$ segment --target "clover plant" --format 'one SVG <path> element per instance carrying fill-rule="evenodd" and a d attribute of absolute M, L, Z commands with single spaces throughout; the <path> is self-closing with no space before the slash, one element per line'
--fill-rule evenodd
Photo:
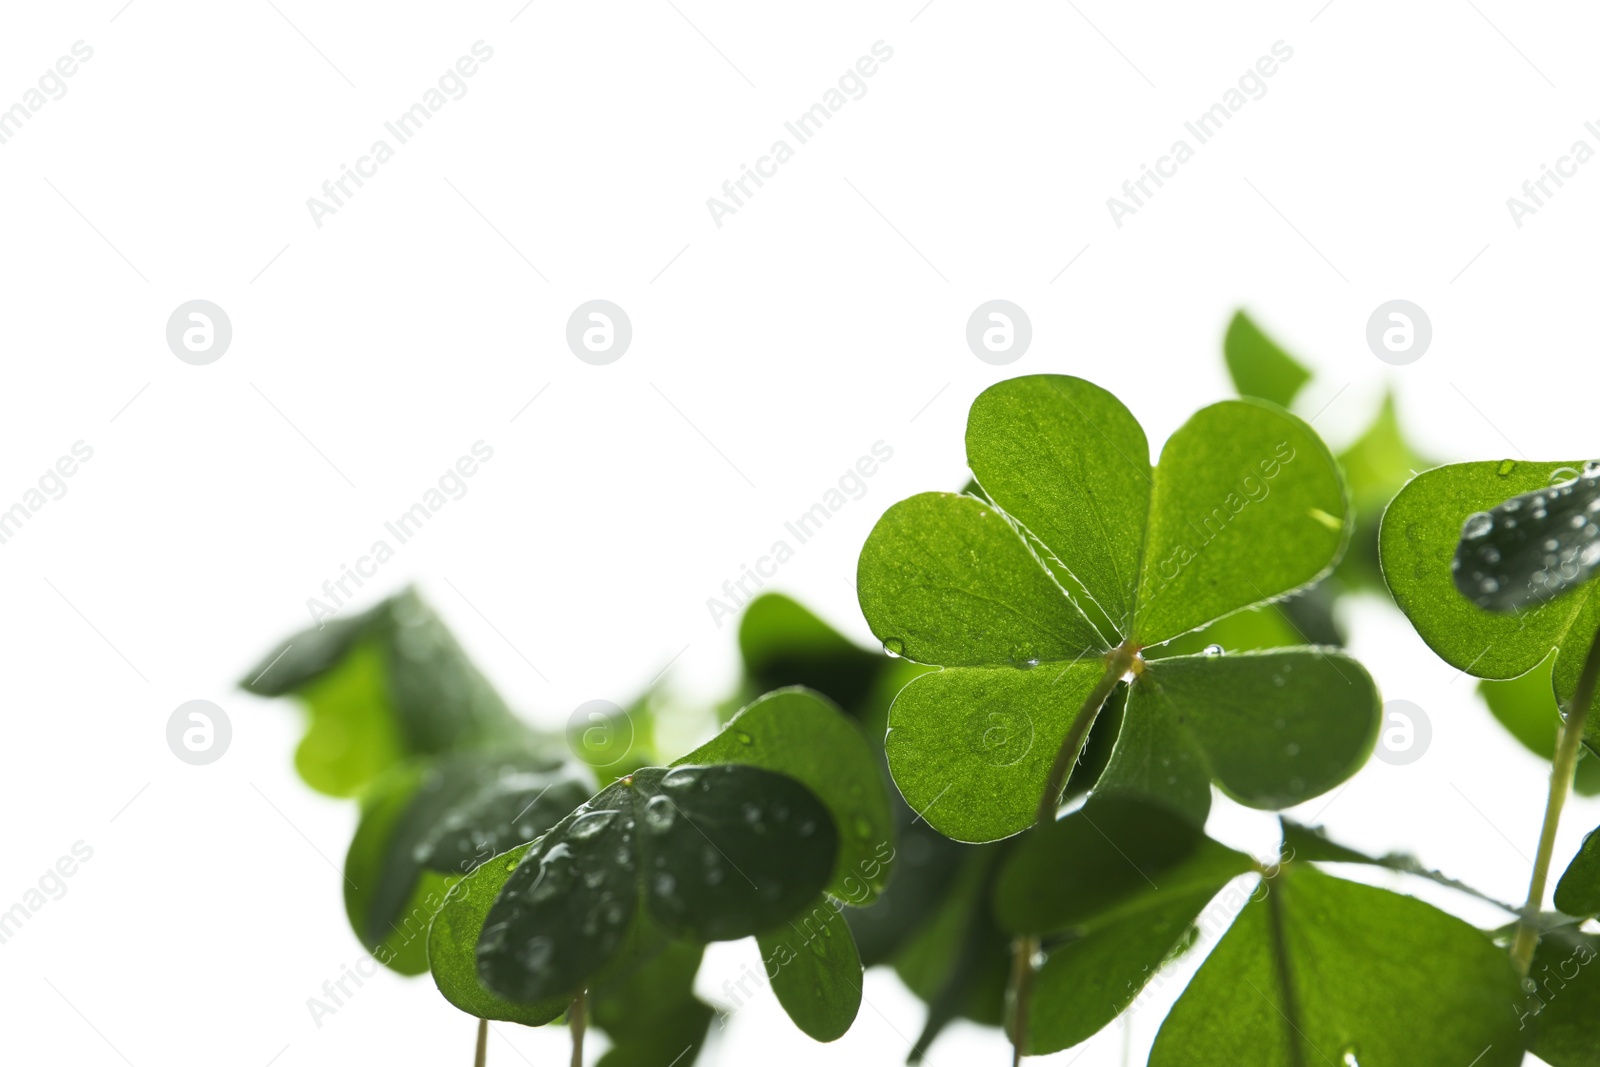
<path fill-rule="evenodd" d="M 999 382 L 979 394 L 968 415 L 966 488 L 916 495 L 887 509 L 861 548 L 856 582 L 863 617 L 882 650 L 860 646 L 791 597 L 768 593 L 750 602 L 738 627 L 742 674 L 715 734 L 687 753 L 661 751 L 654 722 L 686 710 L 655 689 L 625 711 L 631 745 L 536 731 L 515 715 L 414 591 L 287 640 L 242 683 L 260 696 L 294 696 L 310 714 L 295 764 L 309 786 L 361 805 L 344 872 L 346 910 L 356 939 L 398 974 L 428 973 L 445 1001 L 476 1020 L 480 1066 L 490 1023 L 569 1026 L 576 1065 L 589 1029 L 606 1035 L 605 1067 L 689 1067 L 749 992 L 695 993 L 706 944 L 753 937 L 770 991 L 807 1041 L 838 1040 L 863 1009 L 863 969 L 887 965 L 926 1006 L 925 1025 L 904 1051 L 918 1063 L 957 1018 L 1004 1029 L 1017 1059 L 1071 1048 L 1144 1010 L 1176 960 L 1199 961 L 1153 1041 L 1155 1067 L 1261 1064 L 1273 1067 L 1512 1067 L 1530 1049 L 1556 1067 L 1600 1064 L 1600 935 L 1600 830 L 1585 840 L 1543 909 L 1562 799 L 1574 778 L 1598 788 L 1600 717 L 1589 714 L 1599 674 L 1600 466 L 1506 461 L 1431 467 L 1404 440 L 1391 396 L 1356 442 L 1338 455 L 1294 412 L 1312 373 L 1241 312 L 1227 330 L 1223 357 L 1241 397 L 1206 406 L 1170 434 L 1154 464 L 1144 429 L 1118 397 L 1083 379 L 1040 373 Z M 1503 903 L 1403 853 L 1370 856 L 1280 814 L 1281 845 L 1268 857 L 1249 856 L 1206 833 L 1217 803 L 1281 812 L 1334 789 L 1362 768 L 1377 739 L 1381 701 L 1370 674 L 1341 648 L 1340 597 L 1386 589 L 1436 653 L 1482 680 L 1494 715 L 1553 767 L 1546 819 L 1527 903 Z M 1509 917 L 1487 931 L 1407 894 L 1338 877 L 1351 866 L 1447 886 Z"/>

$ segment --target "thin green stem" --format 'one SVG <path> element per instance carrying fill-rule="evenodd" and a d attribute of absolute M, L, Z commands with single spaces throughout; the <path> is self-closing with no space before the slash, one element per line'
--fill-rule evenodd
<path fill-rule="evenodd" d="M 1011 1067 L 1019 1067 L 1025 1052 L 1028 1030 L 1028 1020 L 1034 972 L 1033 959 L 1040 949 L 1040 940 L 1036 937 L 1030 936 L 1016 939 L 1013 944 L 1012 972 L 1010 977 L 1012 1008 L 1013 1054 Z"/>
<path fill-rule="evenodd" d="M 571 1067 L 583 1067 L 583 1045 L 586 1027 L 587 990 L 583 990 L 572 1002 L 568 1012 L 569 1029 L 571 1033 L 572 1045 Z"/>
<path fill-rule="evenodd" d="M 1584 733 L 1587 714 L 1600 678 L 1600 632 L 1597 633 L 1590 646 L 1581 670 L 1572 701 L 1561 728 L 1552 767 L 1547 804 L 1527 900 L 1521 915 L 1511 953 L 1518 975 L 1524 978 L 1528 975 L 1539 940 L 1539 914 L 1542 909 L 1561 811 L 1572 782 Z"/>
<path fill-rule="evenodd" d="M 1057 752 L 1036 812 L 1034 828 L 1050 825 L 1056 819 L 1062 794 L 1095 720 L 1117 684 L 1138 662 L 1138 648 L 1130 643 L 1123 643 L 1106 656 L 1104 673 L 1084 702 Z M 1019 1065 L 1028 1043 L 1028 1028 L 1034 970 L 1033 959 L 1040 949 L 1038 937 L 1022 937 L 1013 941 L 1013 956 L 1009 987 L 1013 1052 L 1013 1067 Z"/>
<path fill-rule="evenodd" d="M 1055 756 L 1036 814 L 1035 826 L 1047 825 L 1055 820 L 1062 793 L 1094 722 L 1115 686 L 1134 664 L 1138 656 L 1137 649 L 1125 644 L 1113 650 L 1106 659 L 1106 668 L 1101 678 L 1084 702 Z"/>
<path fill-rule="evenodd" d="M 486 1067 L 486 1051 L 488 1031 L 488 1023 L 486 1019 L 478 1019 L 475 1052 L 474 1067 Z"/>

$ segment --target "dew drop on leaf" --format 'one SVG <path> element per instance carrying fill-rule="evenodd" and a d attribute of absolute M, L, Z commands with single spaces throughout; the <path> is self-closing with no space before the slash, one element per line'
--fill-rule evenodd
<path fill-rule="evenodd" d="M 1203 649 L 1202 654 L 1206 656 L 1218 656 L 1222 655 L 1224 650 L 1220 644 L 1210 644 Z"/>
<path fill-rule="evenodd" d="M 899 658 L 903 657 L 905 650 L 905 645 L 902 639 L 895 637 L 885 638 L 882 644 L 883 650 L 889 657 Z"/>
<path fill-rule="evenodd" d="M 537 971 L 543 968 L 550 960 L 553 950 L 553 945 L 549 938 L 539 936 L 530 939 L 523 947 L 520 954 L 521 961 L 528 969 Z"/>
<path fill-rule="evenodd" d="M 654 879 L 652 885 L 653 892 L 659 896 L 667 896 L 673 893 L 676 886 L 675 880 L 671 874 L 663 872 L 657 874 Z"/>
<path fill-rule="evenodd" d="M 1501 462 L 1497 470 L 1497 474 L 1501 477 L 1509 476 L 1515 469 L 1517 465 L 1515 461 L 1507 459 Z"/>
<path fill-rule="evenodd" d="M 865 816 L 857 815 L 854 820 L 853 826 L 857 836 L 864 840 L 870 838 L 872 834 L 872 824 Z"/>
<path fill-rule="evenodd" d="M 646 804 L 644 812 L 644 821 L 647 829 L 655 833 L 663 833 L 672 827 L 676 814 L 676 807 L 666 795 L 658 795 L 651 798 Z"/>
<path fill-rule="evenodd" d="M 739 743 L 745 745 L 749 745 L 753 743 L 753 738 L 749 733 L 742 731 L 737 731 L 734 736 Z"/>
<path fill-rule="evenodd" d="M 603 810 L 584 814 L 574 821 L 567 830 L 568 835 L 578 840 L 586 840 L 598 834 L 613 822 L 618 814 L 616 810 Z M 555 854 L 555 849 L 545 858 L 548 859 Z M 565 846 L 558 844 L 557 849 Z"/>
<path fill-rule="evenodd" d="M 1462 540 L 1473 540 L 1485 537 L 1494 527 L 1494 517 L 1487 512 L 1478 512 L 1468 517 L 1462 527 L 1461 536 Z"/>
<path fill-rule="evenodd" d="M 661 786 L 666 789 L 677 790 L 686 789 L 694 785 L 700 779 L 700 772 L 699 768 L 686 767 L 670 770 L 661 780 Z"/>

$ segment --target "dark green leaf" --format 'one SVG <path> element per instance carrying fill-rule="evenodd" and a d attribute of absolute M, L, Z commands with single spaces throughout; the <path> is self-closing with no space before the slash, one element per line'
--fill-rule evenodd
<path fill-rule="evenodd" d="M 1600 1067 L 1600 967 L 1594 964 L 1600 953 L 1600 937 L 1583 933 L 1571 925 L 1548 933 L 1538 946 L 1529 975 L 1536 989 L 1522 998 L 1516 1007 L 1517 1020 L 1530 1049 L 1550 1067 Z"/>
<path fill-rule="evenodd" d="M 1247 906 L 1198 971 L 1164 1022 L 1150 1056 L 1150 1067 L 1214 1067 L 1221 1064 L 1290 1067 L 1358 1062 L 1363 1067 L 1512 1067 L 1522 1061 L 1522 1045 L 1511 1006 L 1520 1001 L 1517 978 L 1507 955 L 1471 926 L 1413 898 L 1332 878 L 1310 866 L 1289 865 Z"/>
<path fill-rule="evenodd" d="M 311 722 L 296 754 L 296 767 L 309 786 L 331 795 L 353 796 L 385 769 L 410 757 L 512 743 L 530 744 L 530 735 L 468 658 L 435 613 L 409 589 L 365 613 L 298 634 L 250 673 L 242 687 L 262 696 L 294 695 L 309 709 Z"/>
<path fill-rule="evenodd" d="M 1340 652 L 1316 649 L 1282 649 L 1251 653 L 1173 657 L 1149 661 L 1134 682 L 1117 747 L 1098 788 L 1102 793 L 1129 791 L 1158 798 L 1201 823 L 1209 810 L 1211 781 L 1244 805 L 1269 809 L 1292 806 L 1328 790 L 1356 772 L 1368 757 L 1377 738 L 1381 712 L 1377 689 L 1362 665 Z"/>
<path fill-rule="evenodd" d="M 984 1025 L 999 1026 L 1002 1020 L 1010 963 L 1010 940 L 995 924 L 989 899 L 997 864 L 1010 845 L 963 847 L 961 868 L 940 909 L 894 961 L 895 972 L 909 989 L 928 1004 L 928 1018 L 908 1057 L 908 1063 L 919 1063 L 938 1035 L 953 1021 L 963 1017 Z"/>
<path fill-rule="evenodd" d="M 766 694 L 739 712 L 717 736 L 673 764 L 744 764 L 778 772 L 801 782 L 826 805 L 840 834 L 837 867 L 827 889 L 837 897 L 852 904 L 864 904 L 874 899 L 888 880 L 894 854 L 891 811 L 880 765 L 862 729 L 829 700 L 809 690 L 793 688 Z"/>
<path fill-rule="evenodd" d="M 1579 851 L 1559 881 L 1554 898 L 1555 905 L 1559 911 L 1572 916 L 1600 916 L 1600 828 L 1586 836 Z"/>
<path fill-rule="evenodd" d="M 611 1046 L 599 1061 L 598 1067 L 691 1067 L 702 1049 L 714 1010 L 694 996 L 693 987 L 703 952 L 703 945 L 672 941 L 650 959 L 603 983 L 591 993 L 592 1020 L 611 1040 Z"/>
<path fill-rule="evenodd" d="M 1481 608 L 1502 613 L 1518 612 L 1547 602 L 1588 581 L 1600 567 L 1600 460 L 1586 464 L 1583 475 L 1518 495 L 1465 519 L 1451 568 L 1458 591 Z"/>
<path fill-rule="evenodd" d="M 890 710 L 890 728 L 885 744 L 891 772 L 908 804 L 941 833 L 964 842 L 992 841 L 1024 830 L 1033 819 L 1058 749 L 1105 669 L 1098 656 L 1075 664 L 1044 663 L 1034 668 L 951 668 L 919 677 L 903 689 Z"/>
<path fill-rule="evenodd" d="M 1002 866 L 995 890 L 996 917 L 1002 929 L 1019 934 L 1045 934 L 1093 929 L 1124 910 L 1141 910 L 1153 905 L 1152 898 L 1205 890 L 1212 895 L 1228 881 L 1253 869 L 1251 858 L 1208 839 L 1194 823 L 1157 805 L 1135 797 L 1092 798 L 1086 806 L 1022 838 Z"/>
<path fill-rule="evenodd" d="M 753 692 L 762 693 L 799 684 L 826 694 L 848 713 L 860 717 L 863 705 L 875 691 L 879 674 L 890 664 L 881 654 L 858 647 L 801 604 L 782 594 L 763 593 L 749 603 L 739 623 L 739 645 L 745 673 Z"/>
<path fill-rule="evenodd" d="M 456 883 L 433 919 L 427 938 L 427 964 L 437 987 L 446 1000 L 469 1015 L 485 1019 L 510 1021 L 538 1027 L 557 1019 L 567 1010 L 571 997 L 558 995 L 539 1003 L 519 1004 L 503 999 L 485 988 L 479 978 L 476 949 L 486 916 L 513 871 L 533 846 L 530 842 L 477 867 L 470 875 Z"/>
<path fill-rule="evenodd" d="M 520 1004 L 576 995 L 623 947 L 640 914 L 669 936 L 704 941 L 737 939 L 777 926 L 810 904 L 828 882 L 837 860 L 838 836 L 827 808 L 803 786 L 791 778 L 748 765 L 644 769 L 608 787 L 538 840 L 509 879 L 486 920 L 478 946 L 479 975 L 491 990 Z"/>
<path fill-rule="evenodd" d="M 1287 408 L 1311 376 L 1310 372 L 1259 329 L 1243 311 L 1238 311 L 1231 320 L 1224 339 L 1224 357 L 1235 387 L 1241 396 L 1260 398 Z"/>
<path fill-rule="evenodd" d="M 862 967 L 851 932 L 840 906 L 824 898 L 782 927 L 758 935 L 757 941 L 774 994 L 797 1027 L 818 1042 L 831 1042 L 843 1036 L 854 1022 L 862 999 Z"/>
<path fill-rule="evenodd" d="M 347 913 L 360 940 L 383 962 L 403 973 L 419 973 L 425 968 L 424 933 L 452 877 L 459 878 L 490 857 L 541 834 L 590 794 L 590 786 L 569 769 L 552 767 L 544 757 L 521 749 L 496 752 L 464 753 L 397 767 L 383 775 L 363 798 L 362 817 L 346 858 L 344 887 Z"/>

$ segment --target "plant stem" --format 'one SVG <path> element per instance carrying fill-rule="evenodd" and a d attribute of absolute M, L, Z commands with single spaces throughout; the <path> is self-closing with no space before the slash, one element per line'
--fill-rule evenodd
<path fill-rule="evenodd" d="M 1556 752 L 1553 759 L 1547 804 L 1527 900 L 1521 915 L 1511 953 L 1519 977 L 1527 978 L 1539 939 L 1539 916 L 1543 903 L 1561 811 L 1570 788 L 1579 756 L 1587 715 L 1600 675 L 1600 631 L 1591 643 L 1580 673 L 1572 701 L 1560 730 Z"/>
<path fill-rule="evenodd" d="M 488 1031 L 488 1023 L 486 1019 L 479 1019 L 477 1030 L 474 1067 L 486 1067 L 486 1051 Z"/>
<path fill-rule="evenodd" d="M 1055 821 L 1064 789 L 1095 721 L 1116 685 L 1130 669 L 1136 669 L 1139 662 L 1137 646 L 1126 641 L 1106 656 L 1104 673 L 1084 702 L 1057 752 L 1036 812 L 1034 828 L 1050 825 Z M 1010 988 L 1013 1067 L 1019 1066 L 1028 1042 L 1028 1025 L 1034 970 L 1033 958 L 1041 950 L 1038 937 L 1022 937 L 1014 940 Z"/>
<path fill-rule="evenodd" d="M 1013 965 L 1010 979 L 1012 1006 L 1013 1052 L 1012 1067 L 1019 1067 L 1027 1041 L 1029 1011 L 1034 971 L 1032 957 L 1039 951 L 1040 943 L 1037 937 L 1030 936 L 1016 939 L 1013 944 Z"/>
<path fill-rule="evenodd" d="M 1062 793 L 1098 713 L 1116 685 L 1137 660 L 1138 651 L 1127 643 L 1113 650 L 1106 659 L 1106 669 L 1099 682 L 1086 699 L 1056 754 L 1036 815 L 1035 826 L 1047 825 L 1055 820 Z"/>
<path fill-rule="evenodd" d="M 569 1029 L 571 1033 L 572 1045 L 571 1067 L 583 1067 L 583 1046 L 586 1024 L 587 990 L 583 990 L 572 1002 L 568 1013 Z"/>

